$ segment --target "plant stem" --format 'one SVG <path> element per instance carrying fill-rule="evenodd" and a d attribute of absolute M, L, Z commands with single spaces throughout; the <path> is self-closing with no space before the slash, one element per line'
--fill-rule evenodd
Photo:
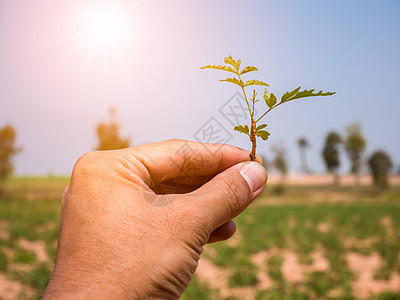
<path fill-rule="evenodd" d="M 255 161 L 256 155 L 256 122 L 254 119 L 255 106 L 256 98 L 256 94 L 255 90 L 253 90 L 253 94 L 251 98 L 252 103 L 251 122 L 251 139 L 250 137 L 252 144 L 252 151 L 250 155 L 251 160 L 254 161 Z"/>
<path fill-rule="evenodd" d="M 252 143 L 252 151 L 250 155 L 251 161 L 255 161 L 256 155 L 256 122 L 253 117 L 254 111 L 254 103 L 255 99 L 253 99 L 253 111 L 251 110 L 244 87 L 242 87 L 242 89 L 246 102 L 249 112 L 251 119 L 251 134 L 250 139 Z M 240 81 L 241 81 L 240 74 L 237 74 Z"/>
<path fill-rule="evenodd" d="M 255 109 L 256 95 L 255 90 L 253 90 L 252 103 L 252 112 L 251 116 L 253 119 Z"/>
<path fill-rule="evenodd" d="M 280 105 L 282 103 L 278 103 L 278 104 L 274 106 L 269 109 L 260 117 L 256 120 L 256 123 L 259 121 L 268 113 L 273 109 Z"/>
<path fill-rule="evenodd" d="M 252 151 L 250 155 L 251 161 L 255 161 L 256 157 L 256 122 L 252 116 L 251 121 L 251 137 L 252 147 Z"/>
<path fill-rule="evenodd" d="M 244 87 L 242 87 L 242 89 L 246 102 L 250 115 L 252 116 L 252 114 L 249 103 L 247 97 L 247 95 L 246 95 Z M 241 81 L 242 81 L 240 76 L 241 75 L 237 74 L 240 82 Z"/>

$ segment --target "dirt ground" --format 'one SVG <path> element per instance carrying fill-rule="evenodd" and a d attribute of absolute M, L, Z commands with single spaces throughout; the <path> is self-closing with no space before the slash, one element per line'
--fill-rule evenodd
<path fill-rule="evenodd" d="M 33 290 L 17 281 L 9 279 L 4 273 L 0 272 L 0 299 L 11 300 L 18 299 L 22 291 L 27 297 L 33 296 L 34 292 Z M 19 246 L 22 249 L 34 252 L 37 258 L 38 262 L 44 262 L 52 264 L 48 256 L 44 242 L 40 241 L 30 241 L 25 239 L 21 239 L 17 241 Z M 32 265 L 16 263 L 9 265 L 10 271 L 17 271 L 19 270 L 28 271 L 32 269 Z M 14 252 L 7 248 L 3 248 L 3 250 L 10 259 L 10 262 Z"/>
<path fill-rule="evenodd" d="M 279 254 L 284 257 L 284 261 L 281 270 L 286 281 L 293 284 L 304 282 L 306 275 L 316 271 L 329 271 L 330 266 L 322 251 L 314 251 L 312 254 L 313 263 L 310 265 L 301 264 L 296 253 L 288 250 L 283 251 L 276 248 L 273 248 L 268 250 L 264 250 L 252 256 L 252 261 L 259 269 L 257 276 L 258 281 L 257 285 L 251 287 L 237 288 L 229 288 L 227 279 L 230 275 L 228 269 L 214 265 L 209 259 L 201 257 L 196 273 L 199 279 L 208 284 L 211 288 L 219 290 L 222 297 L 237 297 L 241 299 L 251 300 L 255 298 L 256 291 L 261 290 L 266 290 L 273 286 L 273 282 L 268 275 L 266 262 L 271 256 Z M 366 299 L 373 294 L 377 294 L 385 292 L 400 292 L 400 275 L 394 272 L 389 280 L 380 280 L 374 278 L 374 274 L 380 267 L 382 263 L 381 258 L 376 252 L 369 255 L 362 255 L 358 253 L 349 252 L 346 256 L 347 262 L 351 271 L 356 275 L 351 284 L 355 296 L 359 299 Z M 335 297 L 333 290 L 330 296 Z"/>
<path fill-rule="evenodd" d="M 229 283 L 230 272 L 229 268 L 218 266 L 205 256 L 201 258 L 196 274 L 199 280 L 204 282 L 212 288 L 219 290 L 221 297 L 237 297 L 241 299 L 254 299 L 257 291 L 267 290 L 273 287 L 275 283 L 269 276 L 266 262 L 273 256 L 280 255 L 284 259 L 280 270 L 286 282 L 294 284 L 302 284 L 310 273 L 317 271 L 328 272 L 332 267 L 326 258 L 326 251 L 318 249 L 311 253 L 312 264 L 302 264 L 297 253 L 288 249 L 271 248 L 251 255 L 251 261 L 258 268 L 257 283 L 253 286 L 230 288 Z M 345 259 L 349 269 L 355 276 L 351 283 L 354 296 L 360 299 L 366 299 L 372 294 L 377 294 L 390 291 L 400 293 L 400 272 L 393 272 L 388 280 L 377 279 L 375 275 L 383 264 L 383 259 L 376 251 L 366 255 L 352 251 L 353 246 L 368 248 L 372 248 L 378 237 L 372 236 L 361 240 L 352 237 L 344 237 L 342 241 L 346 249 Z M 13 262 L 14 249 L 9 246 L 2 246 L 1 250 L 7 257 L 9 263 L 7 271 L 0 271 L 0 299 L 19 299 L 23 295 L 28 298 L 35 295 L 36 291 L 9 275 L 13 272 L 30 272 L 34 265 Z M 46 250 L 46 244 L 42 241 L 31 241 L 21 237 L 15 241 L 15 247 L 35 253 L 36 263 L 54 264 Z M 329 175 L 301 175 L 291 174 L 286 179 L 285 184 L 296 186 L 321 186 L 333 184 L 333 177 Z M 396 239 L 395 219 L 388 216 L 379 219 L 379 224 L 384 228 L 386 235 L 389 239 Z M 9 221 L 0 221 L 0 240 L 10 240 L 10 232 L 12 225 Z M 227 242 L 230 247 L 238 247 L 247 238 L 239 231 Z M 333 201 L 336 196 L 323 193 L 314 193 L 308 201 Z M 332 224 L 322 220 L 315 224 L 320 233 L 329 233 L 332 229 Z M 354 186 L 354 177 L 350 175 L 341 176 L 340 184 L 344 186 Z M 36 228 L 38 233 L 56 227 L 56 223 L 52 221 L 48 225 Z M 360 185 L 370 185 L 372 179 L 368 176 L 360 176 Z M 392 176 L 389 183 L 394 186 L 400 186 L 400 176 Z M 273 174 L 269 176 L 269 184 L 279 183 L 280 177 Z M 293 218 L 288 218 L 288 224 L 290 228 L 295 227 L 297 221 Z M 345 193 L 341 193 L 337 195 L 342 202 L 347 199 Z M 212 258 L 212 249 L 205 246 L 205 250 Z M 268 201 L 269 205 L 275 200 L 272 194 Z M 333 289 L 328 296 L 335 298 L 335 293 Z M 277 196 L 276 203 L 281 203 L 282 199 Z M 264 205 L 263 199 L 259 199 L 259 205 Z M 354 197 L 353 193 L 348 195 L 349 199 Z"/>

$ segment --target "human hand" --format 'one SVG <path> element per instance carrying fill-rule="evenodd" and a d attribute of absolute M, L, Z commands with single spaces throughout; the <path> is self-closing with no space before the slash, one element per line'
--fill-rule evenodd
<path fill-rule="evenodd" d="M 266 183 L 267 175 L 261 164 L 249 161 L 249 152 L 229 145 L 207 144 L 177 140 L 168 141 L 112 151 L 100 151 L 87 153 L 78 160 L 73 170 L 70 184 L 63 193 L 57 255 L 53 274 L 42 299 L 178 299 L 189 283 L 196 268 L 204 244 L 228 239 L 235 231 L 235 224 L 230 220 L 240 213 L 260 194 Z"/>

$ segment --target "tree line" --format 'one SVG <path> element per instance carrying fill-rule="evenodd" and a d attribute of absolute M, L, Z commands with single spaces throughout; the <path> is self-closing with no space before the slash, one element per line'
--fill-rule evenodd
<path fill-rule="evenodd" d="M 13 174 L 14 168 L 14 157 L 23 150 L 21 147 L 17 146 L 17 131 L 12 125 L 8 124 L 3 127 L 0 127 L 0 197 L 3 193 L 5 180 Z M 121 137 L 120 132 L 120 126 L 116 117 L 116 112 L 114 108 L 109 109 L 110 119 L 111 120 L 99 122 L 96 129 L 97 144 L 95 148 L 97 150 L 114 150 L 129 147 L 131 143 L 130 139 Z"/>
<path fill-rule="evenodd" d="M 322 155 L 327 171 L 335 176 L 335 183 L 339 183 L 339 177 L 338 170 L 340 166 L 340 152 L 343 147 L 351 163 L 351 172 L 355 177 L 355 184 L 358 185 L 359 183 L 360 172 L 364 163 L 366 162 L 375 185 L 381 188 L 386 188 L 388 185 L 388 176 L 393 166 L 392 161 L 388 153 L 383 150 L 375 150 L 365 161 L 364 156 L 366 145 L 366 140 L 362 133 L 359 124 L 351 124 L 346 129 L 346 134 L 343 138 L 336 131 L 329 132 L 325 139 L 324 146 L 322 150 Z"/>
<path fill-rule="evenodd" d="M 351 164 L 351 172 L 355 177 L 355 184 L 359 184 L 359 180 L 361 169 L 366 161 L 375 185 L 383 189 L 388 186 L 388 176 L 393 166 L 390 156 L 384 150 L 378 150 L 374 152 L 365 160 L 365 156 L 366 140 L 362 133 L 359 124 L 351 124 L 346 129 L 346 134 L 342 136 L 333 130 L 326 135 L 321 153 L 327 172 L 332 174 L 334 178 L 334 182 L 338 185 L 340 178 L 338 170 L 341 165 L 340 152 L 345 151 Z M 0 194 L 3 192 L 4 182 L 14 171 L 13 157 L 23 150 L 16 144 L 17 133 L 15 128 L 11 125 L 6 125 L 0 128 Z M 97 145 L 95 150 L 111 150 L 125 148 L 131 145 L 130 139 L 121 137 L 120 132 L 120 126 L 117 121 L 115 108 L 110 108 L 110 121 L 100 122 L 96 127 Z M 266 164 L 270 167 L 272 166 L 281 173 L 282 179 L 288 171 L 288 166 L 285 154 L 285 150 L 281 147 L 273 147 L 274 159 L 270 162 Z M 310 172 L 306 156 L 306 150 L 310 145 L 306 138 L 302 137 L 298 140 L 302 173 L 306 173 Z"/>
<path fill-rule="evenodd" d="M 365 138 L 362 133 L 359 124 L 355 123 L 346 127 L 346 132 L 343 137 L 335 131 L 331 131 L 326 135 L 323 146 L 321 151 L 321 155 L 328 173 L 332 174 L 334 178 L 334 184 L 340 184 L 340 176 L 338 171 L 341 165 L 341 151 L 346 153 L 351 165 L 350 173 L 354 174 L 355 181 L 355 185 L 359 185 L 360 179 L 360 174 L 363 167 L 366 164 L 373 179 L 373 184 L 383 189 L 388 186 L 388 177 L 393 167 L 393 163 L 388 153 L 383 150 L 375 150 L 369 157 L 365 157 L 365 151 L 367 143 Z M 275 168 L 281 175 L 282 181 L 288 170 L 288 164 L 285 155 L 285 150 L 281 147 L 276 146 L 271 149 L 274 156 L 271 162 L 266 162 L 267 166 Z M 297 142 L 299 149 L 302 173 L 310 173 L 310 169 L 307 162 L 306 155 L 306 150 L 310 145 L 305 137 L 300 137 Z M 398 173 L 400 174 L 400 168 Z"/>

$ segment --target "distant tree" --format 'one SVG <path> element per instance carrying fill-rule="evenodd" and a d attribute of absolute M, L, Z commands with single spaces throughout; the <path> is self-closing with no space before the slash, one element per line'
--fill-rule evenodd
<path fill-rule="evenodd" d="M 274 167 L 280 174 L 283 179 L 286 175 L 288 171 L 288 166 L 286 158 L 286 152 L 284 148 L 282 147 L 273 147 L 272 149 L 274 153 L 274 157 L 272 163 Z"/>
<path fill-rule="evenodd" d="M 377 151 L 372 154 L 368 160 L 369 169 L 373 178 L 374 185 L 375 185 L 383 189 L 388 187 L 388 175 L 393 166 L 392 162 L 389 155 L 383 151 Z"/>
<path fill-rule="evenodd" d="M 98 144 L 96 148 L 98 150 L 111 150 L 125 148 L 129 147 L 131 141 L 127 138 L 121 138 L 119 133 L 120 127 L 116 120 L 116 112 L 114 108 L 111 108 L 109 114 L 110 112 L 110 122 L 102 122 L 97 125 L 96 131 L 98 140 Z"/>
<path fill-rule="evenodd" d="M 23 149 L 16 146 L 16 139 L 17 135 L 16 131 L 14 127 L 10 125 L 6 125 L 0 129 L 0 195 L 3 194 L 4 188 L 4 182 L 13 172 L 14 168 L 13 161 L 13 157 Z"/>
<path fill-rule="evenodd" d="M 273 190 L 274 193 L 279 194 L 283 193 L 285 189 L 284 187 L 285 179 L 286 176 L 288 172 L 288 166 L 286 156 L 286 152 L 283 146 L 276 146 L 272 148 L 274 155 L 274 156 L 271 162 L 271 163 L 276 171 L 277 170 L 280 175 L 280 181 L 275 187 Z"/>
<path fill-rule="evenodd" d="M 339 175 L 337 171 L 340 165 L 340 150 L 339 148 L 342 142 L 340 135 L 332 131 L 326 137 L 324 146 L 322 152 L 322 154 L 326 168 L 328 172 L 334 175 L 334 183 L 339 185 Z"/>
<path fill-rule="evenodd" d="M 306 138 L 302 137 L 298 140 L 298 144 L 300 153 L 301 167 L 301 171 L 304 173 L 309 173 L 310 171 L 307 163 L 306 152 L 306 151 L 309 146 L 309 144 Z"/>
<path fill-rule="evenodd" d="M 344 143 L 346 151 L 351 162 L 351 171 L 355 176 L 355 182 L 357 186 L 359 183 L 359 176 L 362 165 L 362 158 L 366 145 L 366 141 L 363 135 L 362 136 L 360 125 L 356 123 L 349 125 L 346 129 L 346 137 Z"/>

